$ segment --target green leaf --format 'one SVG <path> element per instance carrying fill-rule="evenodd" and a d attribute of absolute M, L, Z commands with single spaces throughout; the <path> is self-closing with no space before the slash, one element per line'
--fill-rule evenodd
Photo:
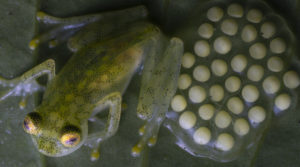
<path fill-rule="evenodd" d="M 297 110 L 288 112 L 283 115 L 278 117 L 274 117 L 271 127 L 266 133 L 259 146 L 255 146 L 243 153 L 240 158 L 232 162 L 226 163 L 221 163 L 205 158 L 194 157 L 175 145 L 175 138 L 166 128 L 162 127 L 159 136 L 158 142 L 155 147 L 146 150 L 145 155 L 139 158 L 133 158 L 130 154 L 131 147 L 139 140 L 138 129 L 144 122 L 138 119 L 135 112 L 136 110 L 140 76 L 135 76 L 123 98 L 128 107 L 122 115 L 119 131 L 116 135 L 102 144 L 100 148 L 101 155 L 99 160 L 93 163 L 89 160 L 91 150 L 84 146 L 75 152 L 67 156 L 56 158 L 46 157 L 40 154 L 34 146 L 29 135 L 24 132 L 22 128 L 22 123 L 25 115 L 36 107 L 35 102 L 39 98 L 31 95 L 28 98 L 28 104 L 24 110 L 19 109 L 19 103 L 22 97 L 10 97 L 0 103 L 0 166 L 7 167 L 34 167 L 45 166 L 53 167 L 100 166 L 104 167 L 117 166 L 129 166 L 133 167 L 138 166 L 156 166 L 163 167 L 186 166 L 192 167 L 205 166 L 224 166 L 228 167 L 235 166 L 298 166 L 300 163 L 299 152 L 300 154 L 300 114 Z M 0 76 L 7 78 L 13 78 L 21 74 L 38 63 L 37 60 L 47 59 L 51 54 L 40 54 L 36 57 L 28 48 L 28 44 L 35 34 L 37 24 L 35 20 L 35 13 L 39 9 L 37 0 L 0 0 Z M 192 0 L 188 1 L 180 0 L 83 0 L 68 0 L 64 1 L 54 0 L 41 1 L 41 10 L 56 16 L 71 16 L 97 12 L 106 10 L 119 9 L 143 3 L 149 7 L 151 17 L 154 22 L 161 25 L 167 34 L 171 34 L 183 25 L 185 19 L 187 19 L 195 4 L 199 2 L 198 0 Z M 63 57 L 62 53 L 53 57 L 58 61 L 58 70 L 62 67 L 68 56 Z M 275 8 L 282 2 L 269 0 Z M 294 25 L 293 30 L 300 32 L 299 25 Z M 285 3 L 292 4 L 296 1 L 291 0 Z M 296 10 L 300 10 L 299 2 Z M 287 10 L 292 6 L 286 5 Z"/>

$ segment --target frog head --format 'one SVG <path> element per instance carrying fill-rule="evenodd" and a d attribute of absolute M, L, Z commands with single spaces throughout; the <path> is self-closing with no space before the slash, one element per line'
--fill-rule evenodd
<path fill-rule="evenodd" d="M 35 111 L 28 114 L 25 118 L 23 122 L 23 127 L 26 133 L 31 134 L 32 138 L 34 144 L 40 152 L 48 156 L 57 157 L 67 155 L 73 152 L 79 148 L 84 142 L 87 137 L 88 130 L 87 121 L 78 121 L 75 119 L 72 120 L 68 119 L 69 115 L 64 118 L 63 116 L 57 114 L 57 112 L 39 112 Z"/>

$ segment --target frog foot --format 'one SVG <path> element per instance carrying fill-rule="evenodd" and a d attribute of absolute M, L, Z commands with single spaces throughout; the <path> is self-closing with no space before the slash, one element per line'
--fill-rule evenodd
<path fill-rule="evenodd" d="M 157 140 L 157 138 L 160 126 L 163 119 L 158 119 L 162 121 L 155 122 L 151 121 L 151 120 L 144 125 L 139 129 L 139 133 L 141 136 L 141 138 L 139 142 L 134 146 L 133 146 L 131 151 L 132 155 L 132 156 L 136 157 L 140 156 L 142 152 L 145 148 L 146 147 L 152 147 L 156 144 Z"/>
<path fill-rule="evenodd" d="M 74 42 L 78 42 L 77 38 L 78 39 L 82 39 L 78 41 L 82 41 L 89 40 L 85 42 L 90 42 L 90 36 L 93 36 L 93 41 L 100 41 L 97 39 L 95 39 L 100 33 L 102 37 L 109 34 L 105 34 L 108 29 L 111 30 L 115 29 L 115 27 L 119 27 L 125 23 L 130 23 L 139 20 L 144 19 L 147 15 L 147 9 L 143 6 L 139 6 L 135 7 L 116 11 L 100 13 L 96 14 L 92 14 L 81 16 L 65 18 L 61 18 L 52 16 L 43 12 L 39 11 L 36 16 L 37 21 L 46 25 L 50 25 L 50 30 L 45 32 L 31 40 L 29 44 L 29 48 L 34 51 L 39 45 L 43 43 L 48 42 L 49 48 L 53 48 L 62 43 L 68 41 L 69 38 L 74 36 L 71 42 L 71 49 Z M 100 27 L 100 32 L 94 34 L 84 35 L 78 32 L 80 29 L 92 23 L 96 23 L 89 26 L 92 27 Z M 85 31 L 91 30 L 87 27 Z M 121 18 L 117 21 L 115 19 L 117 18 Z M 113 31 L 108 31 L 109 33 Z M 76 37 L 75 32 L 77 35 Z"/>
<path fill-rule="evenodd" d="M 28 83 L 15 83 L 15 81 L 13 80 L 6 80 L 2 78 L 0 80 L 1 83 L 6 82 L 5 87 L 3 84 L 4 90 L 0 91 L 0 101 L 3 101 L 10 96 L 22 96 L 22 98 L 19 104 L 20 109 L 24 109 L 26 107 L 28 95 L 32 94 L 34 92 L 39 91 L 44 89 L 44 87 L 36 82 L 37 81 L 33 81 Z"/>
<path fill-rule="evenodd" d="M 48 75 L 48 81 L 49 81 L 54 77 L 55 73 L 55 62 L 51 59 L 49 59 L 30 70 L 26 72 L 22 75 L 13 79 L 6 79 L 2 77 L 0 77 L 0 101 L 4 100 L 10 96 L 21 96 L 23 97 L 19 104 L 20 108 L 22 109 L 26 107 L 27 99 L 27 95 L 31 94 L 35 92 L 40 91 L 45 89 L 44 86 L 43 86 L 36 82 L 35 78 L 36 79 L 43 75 Z"/>

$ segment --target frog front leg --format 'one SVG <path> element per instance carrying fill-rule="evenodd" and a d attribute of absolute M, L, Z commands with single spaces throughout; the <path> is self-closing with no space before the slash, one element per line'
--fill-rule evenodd
<path fill-rule="evenodd" d="M 70 50 L 76 52 L 83 45 L 88 44 L 92 42 L 100 41 L 101 39 L 109 34 L 114 32 L 125 24 L 129 24 L 142 19 L 146 18 L 148 14 L 146 8 L 142 6 L 135 7 L 116 11 L 93 14 L 88 15 L 65 18 L 54 17 L 43 12 L 37 12 L 37 20 L 47 25 L 55 26 L 51 30 L 36 37 L 30 42 L 29 46 L 33 51 L 40 44 L 49 41 L 49 47 L 54 47 L 59 44 L 66 41 L 71 37 L 68 43 Z M 87 32 L 83 29 L 97 29 L 97 31 L 87 31 L 92 33 L 79 33 L 82 32 Z M 76 36 L 72 37 L 74 35 Z"/>
<path fill-rule="evenodd" d="M 181 60 L 183 53 L 183 44 L 181 40 L 177 38 L 172 38 L 167 48 L 163 54 L 162 58 L 158 57 L 157 50 L 154 55 L 150 55 L 150 58 L 145 66 L 143 71 L 142 86 L 140 93 L 138 106 L 137 111 L 138 116 L 143 119 L 147 120 L 145 125 L 140 129 L 140 133 L 142 136 L 140 140 L 132 149 L 132 153 L 134 156 L 138 156 L 147 144 L 151 146 L 155 145 L 160 126 L 165 117 L 165 115 L 168 109 L 170 101 L 174 94 L 176 90 L 177 86 L 177 80 L 179 75 Z"/>
<path fill-rule="evenodd" d="M 18 96 L 25 95 L 29 93 L 32 93 L 33 89 L 28 89 L 28 88 L 31 83 L 32 85 L 34 80 L 44 75 L 48 75 L 48 82 L 52 80 L 54 78 L 55 74 L 55 64 L 54 60 L 50 59 L 36 66 L 22 75 L 16 78 L 8 80 L 1 77 L 0 78 L 0 82 L 1 86 L 10 87 L 4 91 L 0 93 L 0 101 L 2 101 L 8 97 L 13 95 Z M 20 107 L 23 108 L 25 105 L 24 98 L 20 103 Z M 34 82 L 34 84 L 38 85 L 38 84 Z"/>
<path fill-rule="evenodd" d="M 99 149 L 100 143 L 106 139 L 107 139 L 114 135 L 118 129 L 121 114 L 122 96 L 120 92 L 113 92 L 108 95 L 101 100 L 96 104 L 95 109 L 93 115 L 94 115 L 99 112 L 103 109 L 107 107 L 109 107 L 109 113 L 107 122 L 104 130 L 96 133 L 90 134 L 85 144 L 92 148 L 93 150 L 91 154 L 91 160 L 94 161 L 98 159 L 100 154 L 99 153 Z"/>

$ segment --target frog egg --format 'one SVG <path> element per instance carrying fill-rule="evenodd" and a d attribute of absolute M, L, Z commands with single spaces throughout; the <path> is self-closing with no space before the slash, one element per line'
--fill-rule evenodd
<path fill-rule="evenodd" d="M 209 104 L 205 104 L 203 105 L 198 109 L 198 113 L 201 119 L 202 118 L 204 120 L 209 120 L 213 117 L 215 109 L 215 107 L 213 105 Z"/>
<path fill-rule="evenodd" d="M 198 66 L 194 68 L 193 75 L 193 76 L 195 79 L 196 80 L 200 82 L 205 82 L 205 81 L 209 80 L 210 76 L 210 72 L 208 68 L 209 67 L 207 67 L 203 65 L 198 65 Z"/>
<path fill-rule="evenodd" d="M 255 59 L 261 59 L 265 57 L 266 55 L 267 50 L 264 44 L 262 43 L 256 43 L 252 45 L 249 49 L 250 56 L 254 58 Z"/>
<path fill-rule="evenodd" d="M 241 113 L 242 113 L 242 112 L 244 109 L 244 105 L 242 100 L 238 97 L 231 97 L 227 102 L 227 106 L 228 110 L 237 115 Z"/>
<path fill-rule="evenodd" d="M 206 94 L 205 89 L 199 86 L 194 86 L 190 88 L 189 91 L 189 96 L 190 100 L 194 103 L 200 103 L 205 100 L 206 96 Z"/>
<path fill-rule="evenodd" d="M 269 58 L 267 62 L 267 66 L 269 70 L 274 72 L 278 72 L 282 71 L 283 67 L 284 67 L 282 59 L 276 56 Z"/>
<path fill-rule="evenodd" d="M 209 9 L 207 13 L 207 18 L 213 22 L 218 22 L 223 16 L 223 10 L 221 8 L 217 7 L 213 7 Z"/>
<path fill-rule="evenodd" d="M 187 52 L 186 54 L 185 52 L 182 58 L 182 66 L 185 68 L 190 68 L 194 65 L 195 61 L 195 56 L 192 54 Z"/>
<path fill-rule="evenodd" d="M 276 30 L 275 25 L 271 22 L 267 22 L 262 25 L 260 30 L 263 38 L 269 39 L 270 38 L 275 34 Z"/>
<path fill-rule="evenodd" d="M 179 95 L 175 95 L 172 100 L 171 102 L 171 106 L 174 111 L 179 112 L 183 111 L 185 109 L 187 105 L 187 103 L 184 97 L 185 96 Z"/>
<path fill-rule="evenodd" d="M 257 32 L 254 26 L 252 25 L 246 25 L 242 30 L 241 37 L 244 42 L 250 42 L 256 39 L 257 35 Z"/>
<path fill-rule="evenodd" d="M 226 128 L 230 125 L 231 121 L 232 120 L 230 115 L 225 111 L 222 111 L 218 112 L 215 118 L 215 123 L 217 127 L 222 129 Z"/>
<path fill-rule="evenodd" d="M 207 57 L 210 53 L 210 45 L 208 44 L 209 43 L 203 40 L 199 40 L 201 41 L 197 41 L 194 46 L 194 50 L 197 56 L 202 57 Z"/>
<path fill-rule="evenodd" d="M 247 76 L 249 80 L 254 81 L 256 82 L 261 80 L 264 74 L 264 68 L 262 66 L 258 65 L 254 65 L 250 66 L 247 72 Z"/>
<path fill-rule="evenodd" d="M 224 60 L 216 59 L 212 61 L 211 67 L 212 73 L 217 76 L 222 76 L 226 74 L 227 72 L 227 64 Z"/>
<path fill-rule="evenodd" d="M 208 23 L 203 23 L 198 29 L 198 34 L 202 37 L 207 39 L 211 38 L 211 37 L 213 34 L 214 29 L 212 25 Z"/>
<path fill-rule="evenodd" d="M 242 96 L 244 100 L 251 103 L 256 101 L 259 97 L 259 92 L 257 88 L 253 85 L 246 85 L 242 90 Z"/>
<path fill-rule="evenodd" d="M 190 111 L 186 111 L 182 113 L 179 118 L 179 125 L 184 129 L 189 129 L 193 127 L 196 123 L 196 117 L 194 113 Z"/>
<path fill-rule="evenodd" d="M 224 133 L 220 134 L 217 138 L 216 144 L 216 148 L 217 148 L 223 151 L 227 151 L 231 150 L 234 145 L 234 141 L 235 142 L 233 137 L 229 134 L 227 133 Z"/>
<path fill-rule="evenodd" d="M 244 119 L 242 118 L 240 118 L 236 120 L 233 126 L 235 127 L 233 128 L 235 133 L 240 136 L 244 136 L 244 135 L 248 134 L 248 133 L 250 129 L 248 122 Z"/>
<path fill-rule="evenodd" d="M 236 21 L 232 19 L 227 19 L 223 21 L 221 25 L 221 29 L 225 34 L 230 35 L 235 35 L 237 33 L 238 29 L 238 25 Z"/>
<path fill-rule="evenodd" d="M 250 121 L 254 123 L 260 123 L 265 120 L 266 116 L 266 112 L 265 112 L 264 108 L 263 108 L 259 106 L 255 106 L 251 108 L 248 112 L 248 116 Z"/>
<path fill-rule="evenodd" d="M 225 82 L 225 88 L 230 92 L 235 92 L 239 90 L 241 85 L 241 81 L 238 77 L 234 76 L 230 76 L 232 77 L 228 77 Z"/>
<path fill-rule="evenodd" d="M 247 17 L 246 15 L 248 21 L 254 23 L 259 23 L 262 19 L 263 15 L 261 11 L 257 9 L 252 9 L 247 13 Z"/>
<path fill-rule="evenodd" d="M 270 76 L 266 78 L 263 82 L 263 88 L 265 92 L 269 94 L 273 94 L 277 92 L 279 90 L 280 86 L 280 81 L 276 78 L 278 77 L 272 76 Z"/>
<path fill-rule="evenodd" d="M 291 97 L 287 94 L 282 94 L 278 95 L 275 99 L 275 106 L 282 111 L 283 110 L 285 110 L 289 108 L 291 104 Z"/>
<path fill-rule="evenodd" d="M 208 143 L 210 141 L 211 137 L 211 133 L 209 129 L 205 127 L 201 127 L 197 129 L 193 135 L 193 140 L 194 138 L 195 143 L 202 145 L 204 145 Z"/>
<path fill-rule="evenodd" d="M 288 88 L 293 89 L 298 87 L 300 83 L 300 80 L 298 74 L 294 71 L 289 71 L 285 73 L 283 77 L 284 85 Z"/>
<path fill-rule="evenodd" d="M 187 74 L 181 74 L 178 79 L 178 88 L 183 90 L 186 89 L 191 85 L 192 81 L 191 77 Z"/>
<path fill-rule="evenodd" d="M 243 55 L 239 54 L 232 58 L 231 62 L 231 66 L 234 71 L 237 72 L 241 72 L 246 68 L 247 64 L 247 58 Z"/>
<path fill-rule="evenodd" d="M 228 15 L 234 17 L 239 18 L 243 16 L 243 7 L 241 5 L 237 4 L 233 3 L 235 4 L 230 4 L 228 8 L 227 7 L 227 11 Z"/>
<path fill-rule="evenodd" d="M 222 87 L 223 86 L 218 85 L 214 85 L 212 86 L 211 86 L 209 90 L 209 94 L 211 98 L 212 101 L 218 102 L 222 100 L 224 96 L 224 91 Z"/>
<path fill-rule="evenodd" d="M 225 36 L 221 36 L 217 38 L 214 42 L 214 48 L 217 53 L 224 54 L 228 53 L 231 49 L 232 45 L 230 39 L 229 39 Z"/>
<path fill-rule="evenodd" d="M 270 43 L 270 48 L 271 52 L 278 54 L 283 53 L 286 49 L 286 45 L 284 40 L 280 38 L 277 38 L 273 39 Z"/>

